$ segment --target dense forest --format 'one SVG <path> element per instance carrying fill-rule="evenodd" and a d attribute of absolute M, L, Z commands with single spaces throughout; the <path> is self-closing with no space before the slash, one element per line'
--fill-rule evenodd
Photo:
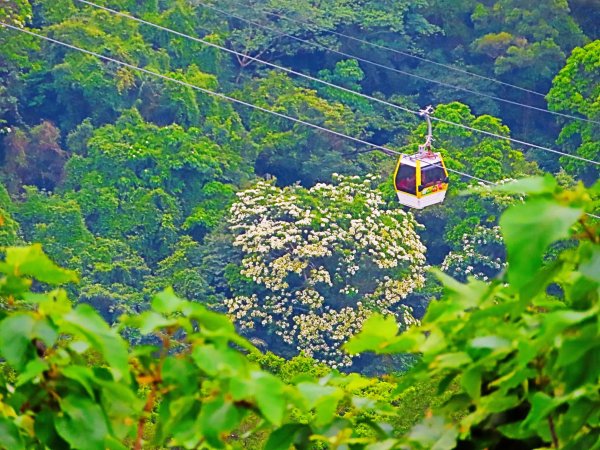
<path fill-rule="evenodd" d="M 244 448 L 295 449 L 467 449 L 600 448 L 600 0 L 391 0 L 2 0 L 0 10 L 0 449 Z M 449 191 L 444 202 L 418 211 L 399 204 L 392 178 L 398 154 L 413 154 L 425 140 L 429 128 L 418 112 L 432 104 L 433 146 L 449 171 Z"/>

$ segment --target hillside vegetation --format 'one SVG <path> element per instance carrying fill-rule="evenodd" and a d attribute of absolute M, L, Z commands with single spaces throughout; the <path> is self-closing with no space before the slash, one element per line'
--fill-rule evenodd
<path fill-rule="evenodd" d="M 600 448 L 598 340 L 600 151 L 600 2 L 596 0 L 549 0 L 539 3 L 516 0 L 150 0 L 7 0 L 0 3 L 0 293 L 0 449 L 235 448 L 441 449 Z M 445 202 L 419 211 L 399 205 L 392 180 L 398 153 L 415 153 L 429 131 L 418 111 L 433 104 L 433 149 L 442 153 L 451 184 Z"/>

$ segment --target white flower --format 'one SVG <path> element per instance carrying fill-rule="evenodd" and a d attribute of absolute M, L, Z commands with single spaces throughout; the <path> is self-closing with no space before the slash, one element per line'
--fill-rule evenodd
<path fill-rule="evenodd" d="M 335 186 L 321 183 L 308 190 L 295 186 L 280 189 L 268 182 L 261 181 L 253 188 L 238 194 L 238 201 L 231 207 L 229 225 L 236 235 L 234 244 L 243 251 L 241 273 L 254 281 L 260 288 L 261 296 L 237 296 L 224 302 L 228 312 L 241 327 L 251 328 L 256 324 L 271 328 L 275 335 L 298 350 L 339 367 L 351 366 L 352 359 L 341 351 L 342 344 L 357 332 L 373 309 L 386 313 L 399 308 L 398 318 L 405 327 L 417 322 L 401 302 L 413 290 L 425 283 L 425 249 L 414 229 L 417 225 L 412 215 L 399 210 L 389 211 L 380 208 L 385 202 L 372 187 L 374 176 L 368 178 L 335 176 Z M 362 271 L 380 274 L 369 285 L 355 284 Z M 357 208 L 354 199 L 358 196 L 366 200 L 361 208 Z M 356 303 L 348 305 L 354 297 Z M 318 229 L 311 228 L 318 222 Z"/>

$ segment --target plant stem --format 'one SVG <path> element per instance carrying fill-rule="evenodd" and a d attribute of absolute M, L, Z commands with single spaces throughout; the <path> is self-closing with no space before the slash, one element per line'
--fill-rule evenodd
<path fill-rule="evenodd" d="M 144 407 L 143 413 L 138 422 L 136 439 L 134 447 L 133 446 L 134 450 L 142 450 L 142 446 L 143 434 L 146 421 L 148 416 L 151 412 L 154 407 L 156 397 L 157 383 L 155 380 L 152 384 L 151 390 L 146 403 Z"/>
<path fill-rule="evenodd" d="M 142 414 L 138 422 L 136 440 L 133 449 L 136 450 L 142 450 L 143 433 L 147 418 L 153 410 L 159 388 L 162 382 L 162 370 L 164 362 L 168 354 L 169 349 L 171 345 L 171 335 L 168 333 L 160 336 L 162 341 L 162 350 L 159 363 L 154 371 L 151 386 L 151 390 L 149 394 Z"/>
<path fill-rule="evenodd" d="M 559 442 L 554 423 L 552 416 L 548 416 L 548 421 L 551 434 L 553 443 L 553 447 L 557 448 L 558 450 L 559 446 Z"/>

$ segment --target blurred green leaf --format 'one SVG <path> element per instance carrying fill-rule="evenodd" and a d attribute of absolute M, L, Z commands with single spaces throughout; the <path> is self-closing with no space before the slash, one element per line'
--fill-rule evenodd
<path fill-rule="evenodd" d="M 93 373 L 90 368 L 78 366 L 74 366 L 66 367 L 63 369 L 62 373 L 66 378 L 76 382 L 83 388 L 90 398 L 94 398 L 94 377 Z"/>
<path fill-rule="evenodd" d="M 25 247 L 7 247 L 5 262 L 0 263 L 0 271 L 9 274 L 31 277 L 39 281 L 50 284 L 55 285 L 79 281 L 75 272 L 61 268 L 52 262 L 43 251 L 40 243 Z"/>
<path fill-rule="evenodd" d="M 265 418 L 275 425 L 280 426 L 283 420 L 286 408 L 286 399 L 284 393 L 285 385 L 276 377 L 268 373 L 255 371 L 250 374 L 254 383 L 254 394 L 259 409 Z"/>
<path fill-rule="evenodd" d="M 110 365 L 114 372 L 116 378 L 128 381 L 130 377 L 128 362 L 128 349 L 126 343 L 118 334 L 115 330 L 111 329 L 95 310 L 90 305 L 80 304 L 73 310 L 64 316 L 63 332 L 71 332 L 77 336 L 85 338 L 95 349 L 99 351 Z"/>
<path fill-rule="evenodd" d="M 562 403 L 562 402 L 542 392 L 535 392 L 530 399 L 531 409 L 521 425 L 522 429 L 532 428 L 536 428 L 539 422 L 542 421 L 546 422 L 547 416 Z"/>
<path fill-rule="evenodd" d="M 0 354 L 14 367 L 20 371 L 24 369 L 29 361 L 37 357 L 32 341 L 36 321 L 29 313 L 19 313 L 4 319 L 0 324 Z"/>
<path fill-rule="evenodd" d="M 587 245 L 582 245 L 582 256 L 586 259 L 580 264 L 579 270 L 583 275 L 590 279 L 600 283 L 600 245 L 595 245 L 589 244 Z"/>
<path fill-rule="evenodd" d="M 176 295 L 171 287 L 170 287 L 161 292 L 156 294 L 152 300 L 151 305 L 153 310 L 160 313 L 165 314 L 171 314 L 179 310 L 184 302 Z"/>
<path fill-rule="evenodd" d="M 482 382 L 482 377 L 481 368 L 473 367 L 468 369 L 462 374 L 461 379 L 461 385 L 465 391 L 472 399 L 476 400 L 480 399 Z"/>
<path fill-rule="evenodd" d="M 229 348 L 218 348 L 211 344 L 208 345 L 195 347 L 192 352 L 192 358 L 200 369 L 211 376 L 234 377 L 247 371 L 248 365 L 243 356 L 234 350 Z"/>
<path fill-rule="evenodd" d="M 321 400 L 325 397 L 332 396 L 338 392 L 338 388 L 330 386 L 324 386 L 319 384 L 307 382 L 302 382 L 297 385 L 299 391 L 305 399 L 307 403 L 308 408 L 312 408 Z"/>
<path fill-rule="evenodd" d="M 469 355 L 463 352 L 455 352 L 453 353 L 447 353 L 437 356 L 434 361 L 433 365 L 438 368 L 458 368 L 470 364 L 472 360 Z"/>
<path fill-rule="evenodd" d="M 504 184 L 501 184 L 491 187 L 490 190 L 498 192 L 502 192 L 518 194 L 551 194 L 555 192 L 558 187 L 558 183 L 552 175 L 547 174 L 543 176 L 531 177 L 525 178 Z"/>
<path fill-rule="evenodd" d="M 508 274 L 511 285 L 518 289 L 522 289 L 528 285 L 542 265 L 542 256 L 550 244 L 560 239 L 568 237 L 570 228 L 581 216 L 583 212 L 581 209 L 558 205 L 550 199 L 535 198 L 523 204 L 514 206 L 507 210 L 500 220 L 508 255 Z"/>
<path fill-rule="evenodd" d="M 301 430 L 307 426 L 305 425 L 293 423 L 294 424 L 286 424 L 272 432 L 267 441 L 264 450 L 286 450 L 291 448 L 300 430 Z"/>
<path fill-rule="evenodd" d="M 361 331 L 350 339 L 343 347 L 349 354 L 358 354 L 367 351 L 376 351 L 380 350 L 390 343 L 390 341 L 394 340 L 399 330 L 397 323 L 393 316 L 389 316 L 385 317 L 380 314 L 372 314 L 363 324 Z"/>
<path fill-rule="evenodd" d="M 19 386 L 23 385 L 36 378 L 37 377 L 49 368 L 48 363 L 41 359 L 34 359 L 29 361 L 22 373 L 18 376 L 16 385 Z"/>
<path fill-rule="evenodd" d="M 147 335 L 153 333 L 159 330 L 177 325 L 177 319 L 172 319 L 166 318 L 162 315 L 153 311 L 145 311 L 138 316 L 131 318 L 133 322 L 137 324 L 140 330 L 140 334 Z"/>
<path fill-rule="evenodd" d="M 26 450 L 26 446 L 17 426 L 6 418 L 0 416 L 0 447 L 1 447 L 7 450 Z"/>
<path fill-rule="evenodd" d="M 389 450 L 394 449 L 398 442 L 398 440 L 394 439 L 387 439 L 382 441 L 367 445 L 364 450 Z"/>
<path fill-rule="evenodd" d="M 81 450 L 105 450 L 105 438 L 109 435 L 109 430 L 105 418 L 104 412 L 93 400 L 71 395 L 61 400 L 61 408 L 65 415 L 57 417 L 55 421 L 56 429 L 60 436 L 74 448 Z"/>
<path fill-rule="evenodd" d="M 442 417 L 434 416 L 424 420 L 421 424 L 416 425 L 409 433 L 410 440 L 417 443 L 424 448 L 432 450 L 450 450 L 455 448 L 457 442 L 458 432 L 451 424 L 447 424 Z"/>
<path fill-rule="evenodd" d="M 238 425 L 241 418 L 240 414 L 234 404 L 220 396 L 213 400 L 205 402 L 202 406 L 199 421 L 202 431 L 210 445 L 216 448 L 223 448 L 224 446 L 220 438 L 222 433 L 226 433 L 232 430 Z"/>

